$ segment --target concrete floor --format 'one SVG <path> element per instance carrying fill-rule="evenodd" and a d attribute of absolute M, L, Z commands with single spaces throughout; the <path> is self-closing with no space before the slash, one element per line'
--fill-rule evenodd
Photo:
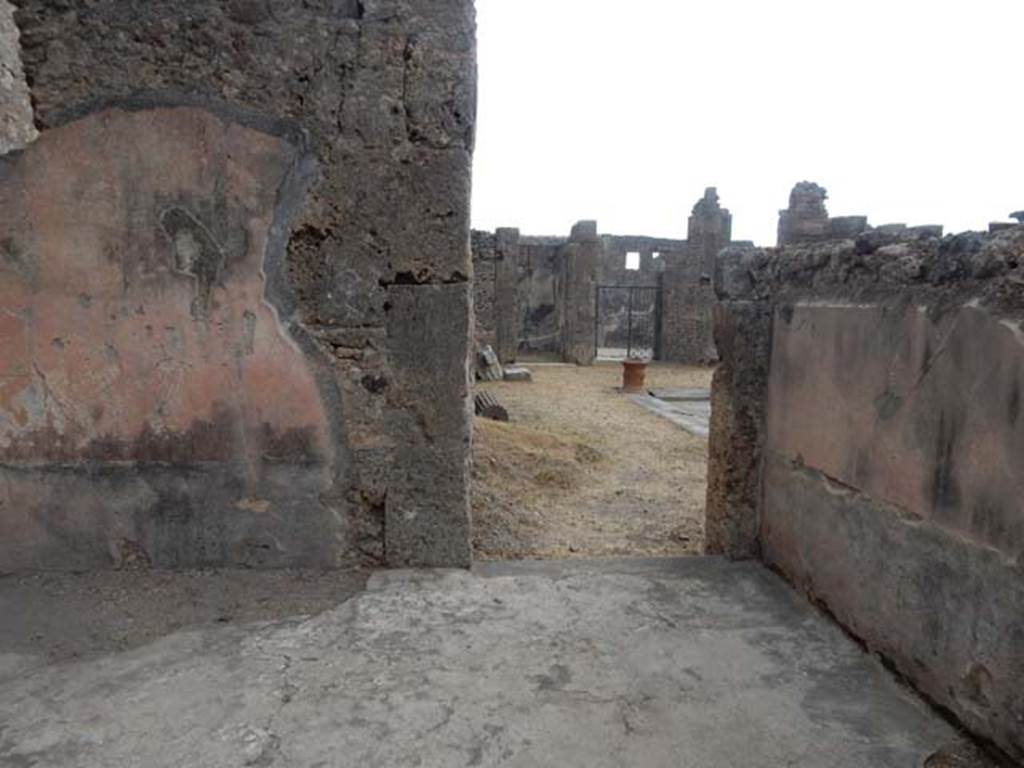
<path fill-rule="evenodd" d="M 770 572 L 753 563 L 734 564 L 711 558 L 490 565 L 473 572 L 380 572 L 371 578 L 366 591 L 315 618 L 177 633 L 145 646 L 99 659 L 37 667 L 0 682 L 0 765 L 24 767 L 219 766 L 602 766 L 883 768 L 916 766 L 955 736 L 951 728 Z"/>

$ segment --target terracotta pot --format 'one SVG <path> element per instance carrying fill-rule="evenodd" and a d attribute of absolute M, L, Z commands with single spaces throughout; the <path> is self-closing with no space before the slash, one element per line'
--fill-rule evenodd
<path fill-rule="evenodd" d="M 648 362 L 644 360 L 625 360 L 623 363 L 623 392 L 640 393 L 645 391 L 645 375 Z"/>

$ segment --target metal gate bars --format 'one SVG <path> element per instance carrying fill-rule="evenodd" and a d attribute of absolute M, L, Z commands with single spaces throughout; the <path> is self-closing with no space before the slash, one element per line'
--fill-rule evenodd
<path fill-rule="evenodd" d="M 596 294 L 595 329 L 597 357 L 608 359 L 622 359 L 634 357 L 656 358 L 658 354 L 658 344 L 661 302 L 660 289 L 656 286 L 635 286 L 599 285 Z"/>

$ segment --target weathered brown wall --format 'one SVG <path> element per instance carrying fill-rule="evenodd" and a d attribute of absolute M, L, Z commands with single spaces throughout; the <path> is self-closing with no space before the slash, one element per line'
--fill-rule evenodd
<path fill-rule="evenodd" d="M 332 407 L 337 414 L 323 453 L 341 462 L 328 486 L 304 480 L 289 491 L 293 507 L 242 502 L 291 530 L 309 508 L 328 519 L 328 530 L 315 544 L 316 556 L 268 559 L 340 565 L 358 556 L 398 564 L 466 564 L 469 560 L 467 473 L 470 427 L 468 381 L 470 262 L 468 216 L 475 96 L 475 49 L 471 0 L 313 0 L 299 4 L 284 0 L 111 0 L 64 2 L 25 0 L 16 15 L 22 33 L 23 57 L 38 120 L 44 129 L 59 126 L 102 103 L 133 96 L 135 109 L 143 103 L 238 108 L 267 120 L 292 119 L 308 136 L 309 155 L 318 169 L 287 224 L 270 231 L 282 244 L 281 268 L 266 275 L 269 295 L 294 297 L 277 309 L 308 361 L 323 358 Z M 159 463 L 170 491 L 144 484 L 117 497 L 121 509 L 165 525 L 188 512 L 215 545 L 224 536 L 221 505 L 190 506 L 173 495 L 187 484 L 187 471 L 175 461 Z M 126 168 L 89 206 L 121 200 L 155 182 L 128 173 L 146 164 L 126 141 L 98 147 Z M 217 204 L 183 189 L 180 218 L 217 235 L 234 215 L 248 222 L 234 197 Z M 106 517 L 82 507 L 83 530 L 55 511 L 45 535 L 56 551 L 73 550 L 64 540 L 91 536 L 99 549 L 112 533 Z M 166 564 L 249 562 L 229 548 L 198 556 L 185 540 L 170 556 L 142 555 Z M 71 457 L 86 486 L 109 476 L 110 461 L 80 451 Z M 120 222 L 114 233 L 152 230 L 155 210 L 140 210 Z M 162 157 L 174 137 L 173 123 L 151 125 L 153 152 Z M 71 229 L 40 228 L 39 236 L 74 244 Z M 22 458 L 60 475 L 51 455 L 40 453 Z M 189 415 L 200 417 L 216 392 L 192 400 Z M 54 553 L 35 562 L 46 567 L 73 567 Z M 226 473 L 225 487 L 245 486 L 233 463 Z M 208 161 L 222 164 L 236 152 L 230 143 Z M 154 429 L 162 416 L 155 410 L 138 417 Z M 168 327 L 203 322 L 178 313 Z M 157 259 L 144 239 L 138 259 Z M 183 437 L 181 421 L 173 423 L 168 439 Z M 203 348 L 195 347 L 183 358 L 191 364 Z M 221 349 L 212 349 L 212 360 L 225 364 Z M 303 370 L 274 355 L 276 365 Z M 72 170 L 54 163 L 58 177 Z"/>
<path fill-rule="evenodd" d="M 36 136 L 28 89 L 25 82 L 21 59 L 18 29 L 14 22 L 13 7 L 8 0 L 0 0 L 0 155 L 24 146 Z"/>
<path fill-rule="evenodd" d="M 708 535 L 713 550 L 762 556 L 973 731 L 992 740 L 1020 760 L 1024 755 L 1024 498 L 1024 328 L 1024 226 L 989 235 L 968 234 L 939 239 L 934 229 L 866 232 L 852 240 L 826 240 L 778 249 L 731 248 L 720 257 L 718 337 L 724 364 L 716 375 L 712 422 Z"/>

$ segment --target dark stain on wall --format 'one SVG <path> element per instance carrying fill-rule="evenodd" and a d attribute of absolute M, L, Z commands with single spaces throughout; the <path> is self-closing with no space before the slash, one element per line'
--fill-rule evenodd
<path fill-rule="evenodd" d="M 206 317 L 209 310 L 212 290 L 220 281 L 225 261 L 225 253 L 207 229 L 188 211 L 179 207 L 173 207 L 163 212 L 160 218 L 161 228 L 171 243 L 174 254 L 174 270 L 195 277 L 197 284 L 197 297 L 193 305 L 193 318 Z"/>
<path fill-rule="evenodd" d="M 930 487 L 930 496 L 933 507 L 940 519 L 944 512 L 952 512 L 960 507 L 961 495 L 954 465 L 957 445 L 958 433 L 957 422 L 943 410 L 940 414 L 935 440 L 933 456 L 933 469 Z"/>
<path fill-rule="evenodd" d="M 254 435 L 245 436 L 240 416 L 222 405 L 215 404 L 211 419 L 195 419 L 184 431 L 159 430 L 147 423 L 135 439 L 130 440 L 110 435 L 88 438 L 83 430 L 59 431 L 50 426 L 22 434 L 18 440 L 0 450 L 0 464 L 20 463 L 35 465 L 41 462 L 64 464 L 100 462 L 127 462 L 190 466 L 213 462 L 231 462 L 240 453 L 243 441 L 258 440 L 258 455 L 262 461 L 314 465 L 323 463 L 324 457 L 317 447 L 313 427 L 279 429 L 265 421 Z"/>
<path fill-rule="evenodd" d="M 1021 409 L 1021 384 L 1019 379 L 1015 379 L 1013 384 L 1008 402 L 1007 411 L 1007 417 L 1009 422 L 1015 425 L 1020 417 Z"/>
<path fill-rule="evenodd" d="M 889 390 L 885 390 L 875 401 L 875 405 L 878 417 L 882 421 L 887 421 L 893 417 L 901 409 L 904 399 Z"/>

